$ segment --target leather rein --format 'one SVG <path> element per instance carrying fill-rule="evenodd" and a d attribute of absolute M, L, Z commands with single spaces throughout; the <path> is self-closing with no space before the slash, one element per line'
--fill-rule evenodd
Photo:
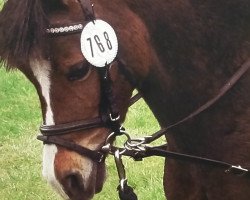
<path fill-rule="evenodd" d="M 149 144 L 162 136 L 166 135 L 170 129 L 182 124 L 195 117 L 203 112 L 212 106 L 232 88 L 250 68 L 250 59 L 244 63 L 219 91 L 217 95 L 216 95 L 186 117 L 179 121 L 151 135 L 143 138 L 131 139 L 121 124 L 120 119 L 119 111 L 114 100 L 112 88 L 112 81 L 109 72 L 110 66 L 98 69 L 100 79 L 101 93 L 101 97 L 99 111 L 99 116 L 95 118 L 61 124 L 51 125 L 42 125 L 40 128 L 41 134 L 37 138 L 47 144 L 55 144 L 76 152 L 81 155 L 87 157 L 96 162 L 104 162 L 106 155 L 109 154 L 114 155 L 115 161 L 117 167 L 120 183 L 118 187 L 120 199 L 129 199 L 133 200 L 137 198 L 132 188 L 128 186 L 125 170 L 122 161 L 122 156 L 128 156 L 134 158 L 134 160 L 139 161 L 147 157 L 154 156 L 158 156 L 195 163 L 204 164 L 222 169 L 227 173 L 239 175 L 249 175 L 249 170 L 240 166 L 216 160 L 199 157 L 193 155 L 183 154 L 166 150 L 167 144 L 156 147 L 150 147 Z M 110 130 L 111 132 L 102 148 L 98 150 L 91 150 L 75 143 L 61 138 L 62 135 L 69 134 L 73 132 L 85 131 L 90 129 L 104 127 Z M 50 27 L 46 30 L 48 35 L 51 37 L 55 37 L 61 35 L 66 35 L 78 33 L 82 32 L 83 26 L 81 22 L 67 26 L 61 27 Z M 85 21 L 95 20 L 93 6 L 90 1 L 82 0 L 78 0 L 85 15 Z M 123 74 L 132 85 L 136 85 L 135 81 L 123 62 L 119 58 L 115 60 L 118 64 L 119 71 Z M 127 139 L 122 148 L 113 146 L 113 142 L 116 137 L 121 135 L 125 135 Z M 132 105 L 142 97 L 139 93 L 130 99 L 130 105 Z"/>

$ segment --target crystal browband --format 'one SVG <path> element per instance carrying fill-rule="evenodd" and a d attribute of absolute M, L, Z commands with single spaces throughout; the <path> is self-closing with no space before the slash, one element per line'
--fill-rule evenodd
<path fill-rule="evenodd" d="M 83 26 L 80 22 L 79 24 L 66 26 L 62 27 L 53 27 L 46 29 L 46 33 L 51 34 L 58 34 L 71 33 L 76 32 L 83 29 Z"/>

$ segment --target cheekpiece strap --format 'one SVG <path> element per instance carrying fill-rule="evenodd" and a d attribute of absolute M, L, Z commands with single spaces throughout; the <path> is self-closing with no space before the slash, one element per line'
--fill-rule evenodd
<path fill-rule="evenodd" d="M 85 15 L 85 20 L 88 21 L 93 21 L 95 20 L 95 16 L 92 2 L 90 1 L 92 0 L 78 0 Z"/>

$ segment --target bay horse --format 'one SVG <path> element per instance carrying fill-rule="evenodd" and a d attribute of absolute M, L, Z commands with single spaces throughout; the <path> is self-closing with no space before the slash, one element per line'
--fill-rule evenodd
<path fill-rule="evenodd" d="M 95 17 L 109 23 L 116 32 L 119 44 L 118 57 L 123 62 L 114 61 L 109 71 L 112 82 L 113 100 L 116 104 L 123 122 L 127 111 L 132 92 L 135 88 L 140 92 L 157 119 L 161 127 L 166 127 L 185 117 L 216 94 L 221 88 L 250 56 L 250 0 L 177 0 L 173 1 L 163 0 L 93 0 Z M 55 37 L 47 33 L 54 31 L 53 27 L 62 27 L 73 26 L 78 30 L 89 21 L 88 9 L 83 9 L 82 4 L 89 4 L 90 0 L 7 0 L 0 14 L 0 56 L 7 68 L 16 68 L 23 72 L 34 85 L 40 98 L 44 126 L 56 126 L 97 117 L 102 109 L 102 91 L 98 69 L 90 65 L 81 52 L 79 31 L 69 34 L 62 34 Z M 188 121 L 172 129 L 167 133 L 168 149 L 176 152 L 185 153 L 242 165 L 246 168 L 250 168 L 250 90 L 250 75 L 248 70 L 228 92 L 206 110 Z M 236 176 L 225 174 L 224 171 L 213 167 L 168 159 L 165 164 L 164 177 L 163 181 L 166 198 L 172 200 L 250 200 L 250 176 Z M 45 142 L 43 153 L 43 175 L 48 181 L 65 199 L 86 200 L 93 198 L 94 194 L 101 191 L 105 180 L 105 162 L 98 162 L 60 145 Z M 111 131 L 106 127 L 94 127 L 87 130 L 75 130 L 59 137 L 65 141 L 70 141 L 89 150 L 99 150 L 103 145 Z M 120 68 L 125 69 L 128 75 L 122 74 Z"/>

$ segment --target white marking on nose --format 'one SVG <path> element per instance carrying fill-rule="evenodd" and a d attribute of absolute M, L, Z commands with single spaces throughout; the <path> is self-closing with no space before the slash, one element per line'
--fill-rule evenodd
<path fill-rule="evenodd" d="M 44 60 L 42 61 L 35 60 L 31 61 L 31 68 L 33 72 L 34 75 L 39 83 L 40 87 L 41 87 L 41 91 L 46 103 L 46 108 L 45 121 L 46 125 L 54 125 L 53 113 L 52 111 L 50 99 L 50 86 L 51 88 L 50 74 L 51 68 L 50 63 Z"/>
<path fill-rule="evenodd" d="M 33 60 L 30 63 L 32 71 L 38 82 L 41 88 L 42 96 L 44 97 L 46 104 L 45 122 L 43 122 L 47 125 L 55 125 L 54 121 L 50 98 L 50 91 L 51 83 L 50 79 L 51 67 L 50 63 L 44 60 L 43 61 Z M 58 191 L 61 196 L 65 199 L 69 199 L 58 180 L 57 179 L 56 180 L 54 163 L 56 154 L 58 150 L 56 146 L 57 145 L 44 145 L 43 154 L 43 169 L 42 173 L 46 180 L 51 184 L 54 189 Z"/>
<path fill-rule="evenodd" d="M 44 145 L 43 154 L 43 170 L 42 172 L 43 176 L 58 193 L 65 199 L 69 199 L 65 192 L 64 191 L 61 185 L 58 181 L 55 176 L 55 172 L 54 165 L 55 156 L 57 152 L 58 151 L 56 146 L 54 145 Z"/>

